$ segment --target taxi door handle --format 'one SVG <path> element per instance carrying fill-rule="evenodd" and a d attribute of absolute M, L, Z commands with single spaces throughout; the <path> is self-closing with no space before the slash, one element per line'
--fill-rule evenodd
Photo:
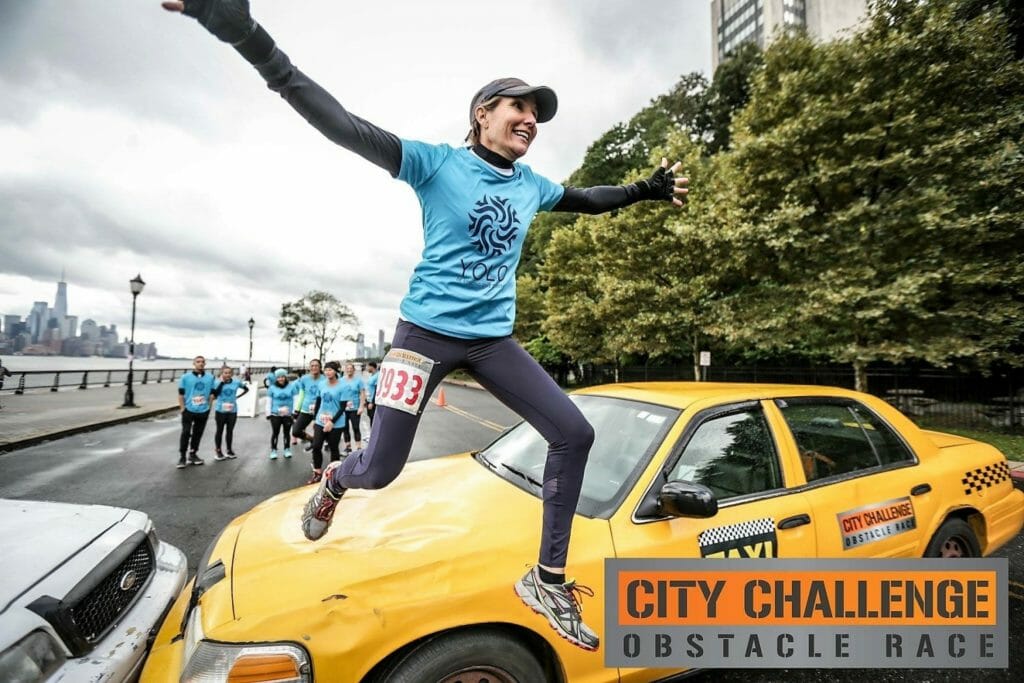
<path fill-rule="evenodd" d="M 925 483 L 924 484 L 920 484 L 914 487 L 910 491 L 911 495 L 916 496 L 924 494 L 930 492 L 931 488 L 929 484 Z"/>
<path fill-rule="evenodd" d="M 781 520 L 778 524 L 778 529 L 783 530 L 795 528 L 804 525 L 809 524 L 811 520 L 808 514 L 800 514 Z"/>

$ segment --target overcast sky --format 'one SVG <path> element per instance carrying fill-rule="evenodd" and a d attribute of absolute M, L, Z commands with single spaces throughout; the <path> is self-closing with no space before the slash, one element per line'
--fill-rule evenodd
<path fill-rule="evenodd" d="M 356 312 L 369 342 L 381 327 L 390 340 L 407 282 L 422 249 L 419 208 L 412 190 L 380 169 L 325 140 L 270 90 L 238 54 L 209 35 L 193 20 L 162 11 L 157 0 L 0 2 L 0 313 L 26 315 L 35 299 L 52 303 L 61 269 L 67 269 L 70 314 L 129 330 L 131 296 L 127 282 L 138 272 L 148 284 L 138 300 L 136 341 L 156 341 L 162 355 L 246 357 L 249 316 L 255 317 L 255 358 L 285 358 L 276 327 L 280 305 L 316 288 L 334 293 Z M 560 182 L 578 166 L 588 145 L 611 126 L 625 120 L 687 73 L 710 71 L 709 0 L 521 0 L 517 3 L 403 0 L 382 3 L 253 1 L 253 12 L 295 64 L 335 95 L 349 110 L 403 137 L 458 145 L 466 134 L 470 96 L 484 83 L 505 75 L 551 86 L 559 94 L 559 114 L 541 130 L 525 161 L 541 174 Z M 350 355 L 354 346 L 339 343 L 333 356 Z"/>

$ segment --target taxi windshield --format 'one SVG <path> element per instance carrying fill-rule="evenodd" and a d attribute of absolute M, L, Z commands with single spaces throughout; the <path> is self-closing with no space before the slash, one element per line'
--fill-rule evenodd
<path fill-rule="evenodd" d="M 588 517 L 609 517 L 622 501 L 678 416 L 679 410 L 663 406 L 622 399 L 590 395 L 572 395 L 571 399 L 580 409 L 595 430 L 595 440 L 589 456 L 577 512 Z M 523 422 L 509 430 L 476 456 L 477 460 L 500 476 L 541 499 L 547 450 L 547 444 L 543 437 L 527 423 Z"/>

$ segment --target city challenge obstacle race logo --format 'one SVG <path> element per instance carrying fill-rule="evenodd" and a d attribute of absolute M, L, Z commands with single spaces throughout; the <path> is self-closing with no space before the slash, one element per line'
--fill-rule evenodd
<path fill-rule="evenodd" d="M 703 560 L 606 560 L 605 667 L 707 668 L 1006 668 L 1008 664 L 1008 560 L 1003 558 L 943 560 L 739 559 Z"/>
<path fill-rule="evenodd" d="M 485 196 L 475 203 L 475 208 L 469 215 L 468 230 L 474 250 L 485 258 L 476 261 L 472 260 L 460 259 L 463 279 L 470 279 L 484 283 L 499 283 L 505 280 L 509 270 L 509 265 L 488 263 L 487 258 L 500 256 L 508 252 L 519 233 L 520 222 L 516 211 L 507 198 Z"/>

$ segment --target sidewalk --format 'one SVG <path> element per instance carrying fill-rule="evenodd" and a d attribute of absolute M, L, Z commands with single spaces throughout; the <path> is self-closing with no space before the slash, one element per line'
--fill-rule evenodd
<path fill-rule="evenodd" d="M 0 399 L 0 452 L 28 446 L 73 434 L 149 417 L 177 409 L 177 386 L 175 382 L 165 382 L 158 384 L 134 385 L 134 402 L 138 408 L 120 408 L 124 401 L 125 390 L 124 386 L 105 388 L 91 388 L 86 390 L 70 389 L 54 393 L 47 391 L 31 392 L 20 395 L 3 394 Z"/>

